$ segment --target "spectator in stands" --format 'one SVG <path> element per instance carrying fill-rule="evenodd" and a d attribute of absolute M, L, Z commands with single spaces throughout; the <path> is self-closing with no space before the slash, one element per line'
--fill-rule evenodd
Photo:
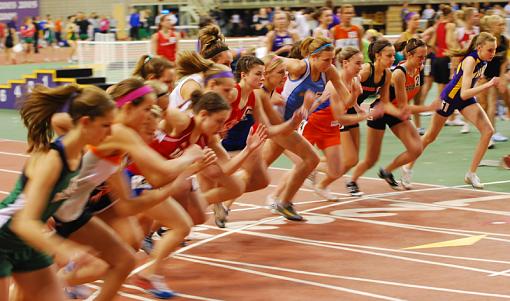
<path fill-rule="evenodd" d="M 402 28 L 405 30 L 406 23 L 404 19 L 405 19 L 405 17 L 410 11 L 408 7 L 408 1 L 403 1 L 402 5 L 401 14 L 400 12 L 400 17 L 402 21 Z"/>
<path fill-rule="evenodd" d="M 20 33 L 22 38 L 23 38 L 25 50 L 24 53 L 26 54 L 24 55 L 25 59 L 24 62 L 31 62 L 31 54 L 33 49 L 34 41 L 34 36 L 36 33 L 36 29 L 34 25 L 33 20 L 31 17 L 26 17 L 24 21 L 24 23 L 20 28 Z"/>
<path fill-rule="evenodd" d="M 56 60 L 55 55 L 55 49 L 54 49 L 56 45 L 55 32 L 54 33 L 55 28 L 55 24 L 52 19 L 50 15 L 48 14 L 45 21 L 43 30 L 44 34 L 44 39 L 46 42 L 46 46 L 49 51 L 49 55 L 45 55 L 44 61 L 49 61 Z"/>
<path fill-rule="evenodd" d="M 239 14 L 238 13 L 234 13 L 231 17 L 230 22 L 231 26 L 230 31 L 230 35 L 234 37 L 240 36 L 241 34 L 240 30 L 241 28 L 241 18 Z"/>
<path fill-rule="evenodd" d="M 130 36 L 131 40 L 139 40 L 140 17 L 140 15 L 138 11 L 134 8 L 132 8 L 132 13 L 131 13 L 129 22 L 130 26 Z"/>
<path fill-rule="evenodd" d="M 54 30 L 56 42 L 57 47 L 58 46 L 62 46 L 63 41 L 62 36 L 63 24 L 61 19 L 59 18 L 58 17 L 55 21 L 54 26 Z"/>
<path fill-rule="evenodd" d="M 35 32 L 33 36 L 33 45 L 34 51 L 35 53 L 39 53 L 39 39 L 43 28 L 44 22 L 42 22 L 39 20 L 39 16 L 34 16 L 32 20 L 32 23 L 35 29 Z"/>
<path fill-rule="evenodd" d="M 310 18 L 312 18 L 311 13 L 308 13 L 308 10 L 301 10 L 296 12 L 295 12 L 294 16 L 295 22 L 295 29 L 301 40 L 302 40 L 310 36 L 311 36 L 311 28 L 309 27 L 308 20 Z"/>
<path fill-rule="evenodd" d="M 331 33 L 329 29 L 329 24 L 331 24 L 333 17 L 333 11 L 328 7 L 322 7 L 316 12 L 315 16 L 318 21 L 319 21 L 319 26 L 315 27 L 313 31 L 313 37 L 324 37 L 330 39 L 332 38 Z"/>
<path fill-rule="evenodd" d="M 364 63 L 371 63 L 370 57 L 368 53 L 368 46 L 372 43 L 376 41 L 378 39 L 383 37 L 383 35 L 376 30 L 374 29 L 368 29 L 365 33 L 365 34 L 362 40 L 363 45 L 363 49 L 362 51 L 364 59 Z"/>
<path fill-rule="evenodd" d="M 66 36 L 66 40 L 70 48 L 71 48 L 68 61 L 71 63 L 75 60 L 76 46 L 76 40 L 78 39 L 77 35 L 78 31 L 78 27 L 75 22 L 76 22 L 76 17 L 74 16 L 68 16 L 66 25 L 65 30 Z"/>
<path fill-rule="evenodd" d="M 362 43 L 361 41 L 363 34 L 363 29 L 358 26 L 351 23 L 352 19 L 355 15 L 355 10 L 353 6 L 349 4 L 345 4 L 341 6 L 341 23 L 332 28 L 331 31 L 332 38 L 335 42 L 335 48 L 342 48 L 348 46 L 352 46 L 357 48 L 363 51 Z"/>
<path fill-rule="evenodd" d="M 433 9 L 431 4 L 427 4 L 425 9 L 424 9 L 422 13 L 422 17 L 427 20 L 430 20 L 434 18 L 436 13 L 434 9 Z"/>
<path fill-rule="evenodd" d="M 205 15 L 201 15 L 199 19 L 199 29 L 203 28 L 211 24 L 216 24 L 215 18 L 214 20 L 211 16 Z"/>
<path fill-rule="evenodd" d="M 339 24 L 340 24 L 340 18 L 341 18 L 339 13 L 337 10 L 337 14 L 333 14 L 333 18 L 331 24 L 329 25 L 329 29 L 330 29 Z M 334 13 L 335 9 L 335 8 L 332 0 L 326 0 L 324 6 L 330 8 Z"/>
<path fill-rule="evenodd" d="M 285 12 L 281 11 L 275 14 L 273 24 L 273 30 L 268 33 L 266 37 L 267 37 L 266 45 L 267 47 L 267 52 L 273 52 L 277 55 L 287 57 L 292 47 L 293 43 L 299 40 L 299 36 L 295 32 L 291 32 L 289 28 L 291 20 L 289 15 Z"/>
<path fill-rule="evenodd" d="M 13 47 L 20 41 L 18 41 L 16 24 L 17 20 L 17 16 L 15 16 L 6 24 L 7 30 L 5 40 L 5 55 L 6 61 L 7 63 L 16 64 L 16 61 L 15 54 L 13 51 Z"/>
<path fill-rule="evenodd" d="M 504 10 L 506 14 L 506 16 L 510 16 L 510 1 L 504 6 Z"/>
<path fill-rule="evenodd" d="M 95 39 L 95 34 L 100 32 L 100 20 L 98 15 L 94 12 L 90 15 L 89 21 L 91 25 L 90 27 L 91 31 L 92 39 Z"/>
<path fill-rule="evenodd" d="M 76 16 L 76 20 L 75 22 L 78 27 L 78 35 L 81 41 L 82 40 L 88 40 L 89 38 L 89 28 L 91 24 L 87 18 L 85 16 L 83 12 L 78 12 Z"/>
<path fill-rule="evenodd" d="M 258 36 L 265 36 L 268 32 L 268 25 L 270 24 L 269 15 L 267 14 L 267 10 L 264 8 L 260 8 L 258 13 L 253 16 L 253 22 L 254 34 Z"/>
<path fill-rule="evenodd" d="M 152 45 L 152 51 L 158 55 L 164 57 L 170 61 L 175 63 L 178 46 L 179 37 L 174 29 L 174 25 L 171 20 L 169 15 L 163 15 L 160 20 L 158 27 L 158 31 L 152 35 L 151 41 Z"/>
<path fill-rule="evenodd" d="M 110 26 L 110 20 L 104 15 L 102 15 L 100 20 L 99 23 L 99 29 L 101 33 L 105 34 L 109 32 Z"/>

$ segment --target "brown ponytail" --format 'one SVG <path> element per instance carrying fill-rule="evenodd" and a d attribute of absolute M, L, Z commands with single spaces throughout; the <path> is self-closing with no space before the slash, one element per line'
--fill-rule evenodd
<path fill-rule="evenodd" d="M 176 69 L 178 78 L 197 73 L 206 71 L 212 67 L 215 63 L 212 61 L 204 58 L 196 52 L 187 50 L 188 51 L 183 51 L 178 55 L 177 62 L 177 67 Z"/>
<path fill-rule="evenodd" d="M 449 52 L 452 55 L 456 57 L 464 57 L 471 53 L 471 52 L 475 51 L 478 46 L 482 45 L 486 42 L 496 42 L 496 38 L 491 34 L 486 32 L 481 32 L 481 33 L 475 36 L 472 40 L 469 46 L 464 50 L 457 51 L 453 50 Z"/>
<path fill-rule="evenodd" d="M 110 96 L 100 88 L 93 86 L 88 86 L 83 88 L 74 84 L 53 88 L 49 88 L 38 84 L 23 100 L 20 107 L 20 114 L 24 124 L 28 130 L 27 138 L 29 146 L 28 152 L 41 151 L 47 151 L 54 134 L 51 124 L 51 119 L 54 114 L 60 111 L 69 113 L 74 124 L 82 117 L 87 116 L 93 119 L 104 115 L 116 107 Z"/>
<path fill-rule="evenodd" d="M 410 40 L 398 42 L 394 44 L 395 50 L 395 51 L 399 52 L 405 50 L 406 53 L 413 53 L 417 48 L 426 46 L 426 44 L 423 40 L 414 38 L 411 38 Z"/>
<path fill-rule="evenodd" d="M 334 47 L 331 40 L 327 38 L 323 37 L 308 37 L 301 42 L 300 51 L 301 49 L 301 55 L 304 57 L 321 53 L 323 51 L 333 51 Z"/>
<path fill-rule="evenodd" d="M 200 53 L 204 58 L 209 59 L 213 61 L 217 61 L 216 59 L 220 53 L 230 50 L 225 42 L 225 38 L 217 25 L 212 24 L 200 29 L 198 37 L 200 44 Z"/>
<path fill-rule="evenodd" d="M 170 69 L 175 69 L 175 64 L 160 56 L 142 55 L 138 61 L 133 72 L 132 76 L 138 76 L 144 79 L 148 79 L 151 75 L 155 78 L 161 78 L 163 75 L 165 70 Z"/>
<path fill-rule="evenodd" d="M 389 46 L 393 46 L 392 45 L 387 39 L 380 38 L 382 39 L 377 39 L 377 40 L 369 44 L 368 50 L 368 54 L 371 61 L 374 62 L 375 62 L 375 57 L 377 53 L 379 53 L 385 48 Z"/>

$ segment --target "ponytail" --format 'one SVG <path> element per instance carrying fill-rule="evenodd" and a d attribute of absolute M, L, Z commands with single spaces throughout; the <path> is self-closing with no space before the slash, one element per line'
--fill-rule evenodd
<path fill-rule="evenodd" d="M 194 51 L 183 51 L 178 55 L 177 62 L 177 67 L 176 69 L 178 78 L 181 78 L 185 76 L 197 73 L 204 72 L 211 68 L 215 64 L 213 61 L 205 59 L 200 55 Z"/>
<path fill-rule="evenodd" d="M 335 51 L 335 57 L 337 62 L 341 64 L 344 60 L 348 60 L 353 56 L 361 52 L 358 48 L 350 46 L 346 46 L 348 47 L 341 48 L 337 48 Z"/>
<path fill-rule="evenodd" d="M 486 32 L 481 32 L 481 33 L 475 36 L 472 40 L 469 46 L 464 50 L 456 51 L 454 50 L 449 52 L 451 56 L 452 55 L 456 57 L 464 57 L 476 50 L 477 47 L 486 43 L 487 42 L 496 42 L 496 38 L 491 34 Z"/>
<path fill-rule="evenodd" d="M 407 53 L 413 53 L 417 48 L 426 46 L 426 44 L 423 40 L 414 38 L 411 38 L 410 40 L 398 42 L 394 44 L 395 50 L 395 51 L 399 52 L 404 51 Z"/>
<path fill-rule="evenodd" d="M 221 32 L 220 28 L 216 25 L 212 24 L 200 29 L 198 37 L 200 44 L 200 53 L 204 58 L 209 59 L 216 61 L 215 58 L 221 53 L 230 49 L 225 42 L 225 38 Z"/>
<path fill-rule="evenodd" d="M 368 54 L 371 61 L 374 62 L 375 62 L 375 58 L 376 54 L 381 52 L 385 47 L 392 46 L 392 44 L 386 39 L 381 38 L 383 39 L 378 39 L 375 41 L 369 44 L 368 50 Z"/>
<path fill-rule="evenodd" d="M 313 38 L 314 37 L 309 37 L 307 38 L 301 42 L 300 51 L 301 49 L 301 55 L 304 57 L 321 53 L 323 51 L 333 51 L 334 47 L 331 40 L 327 38 L 323 37 L 319 37 Z"/>
<path fill-rule="evenodd" d="M 49 88 L 38 84 L 23 100 L 20 107 L 20 114 L 24 124 L 28 131 L 27 135 L 29 147 L 28 152 L 43 151 L 47 151 L 54 134 L 51 124 L 51 119 L 54 113 L 63 112 L 69 113 L 74 124 L 82 117 L 87 116 L 93 119 L 104 115 L 116 107 L 110 96 L 100 88 L 93 86 L 88 86 L 84 88 L 74 84 L 54 88 Z"/>

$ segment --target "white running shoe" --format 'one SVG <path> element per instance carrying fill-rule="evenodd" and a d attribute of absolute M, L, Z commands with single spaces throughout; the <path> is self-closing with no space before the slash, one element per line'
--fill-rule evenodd
<path fill-rule="evenodd" d="M 445 122 L 445 125 L 450 126 L 464 126 L 466 123 L 459 117 L 457 117 L 453 120 L 449 120 Z"/>
<path fill-rule="evenodd" d="M 277 202 L 276 198 L 272 195 L 271 194 L 266 197 L 266 203 L 269 210 L 270 208 L 271 213 L 274 214 L 279 214 L 277 210 Z"/>
<path fill-rule="evenodd" d="M 508 137 L 502 135 L 502 134 L 498 132 L 496 133 L 492 136 L 492 141 L 497 142 L 504 142 L 508 141 Z"/>
<path fill-rule="evenodd" d="M 413 189 L 412 188 L 412 175 L 413 173 L 412 169 L 409 169 L 404 166 L 402 166 L 401 171 L 401 183 L 403 187 L 407 190 Z"/>
<path fill-rule="evenodd" d="M 326 188 L 322 189 L 316 186 L 314 188 L 315 193 L 322 198 L 323 198 L 329 201 L 337 201 L 338 199 L 338 197 L 332 194 L 328 188 Z"/>
<path fill-rule="evenodd" d="M 311 189 L 315 189 L 316 183 L 316 179 L 317 173 L 316 169 L 309 174 L 305 180 L 305 186 Z"/>
<path fill-rule="evenodd" d="M 462 127 L 461 131 L 459 131 L 463 134 L 466 134 L 470 132 L 470 125 L 467 123 L 465 123 Z"/>
<path fill-rule="evenodd" d="M 468 184 L 472 185 L 473 188 L 478 189 L 483 189 L 484 187 L 484 186 L 480 181 L 479 177 L 475 174 L 477 173 L 468 172 L 465 176 L 465 183 Z"/>

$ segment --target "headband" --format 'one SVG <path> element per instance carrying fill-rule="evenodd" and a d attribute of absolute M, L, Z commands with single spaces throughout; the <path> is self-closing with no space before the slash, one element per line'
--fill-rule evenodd
<path fill-rule="evenodd" d="M 131 102 L 136 99 L 141 97 L 152 92 L 154 92 L 153 91 L 152 87 L 145 85 L 123 96 L 119 97 L 116 101 L 116 106 L 119 108 L 123 106 L 123 105 Z"/>
<path fill-rule="evenodd" d="M 406 22 L 410 21 L 413 16 L 418 14 L 415 12 L 410 12 L 406 14 L 404 20 Z"/>
<path fill-rule="evenodd" d="M 79 94 L 80 93 L 75 92 L 74 91 L 62 106 L 60 110 L 60 112 L 67 113 L 69 113 L 71 105 L 75 99 Z"/>
<path fill-rule="evenodd" d="M 323 50 L 328 47 L 333 47 L 333 45 L 331 43 L 327 43 L 323 45 L 318 48 L 311 53 L 311 55 L 317 54 L 319 52 Z"/>
<path fill-rule="evenodd" d="M 213 79 L 220 78 L 234 78 L 234 76 L 232 72 L 230 71 L 225 71 L 218 73 L 207 77 L 206 79 L 205 77 L 204 84 L 205 84 L 209 81 Z"/>
<path fill-rule="evenodd" d="M 228 46 L 224 45 L 224 46 L 219 47 L 215 49 L 206 55 L 204 55 L 205 60 L 206 59 L 210 59 L 214 57 L 218 54 L 225 51 L 230 50 Z"/>

